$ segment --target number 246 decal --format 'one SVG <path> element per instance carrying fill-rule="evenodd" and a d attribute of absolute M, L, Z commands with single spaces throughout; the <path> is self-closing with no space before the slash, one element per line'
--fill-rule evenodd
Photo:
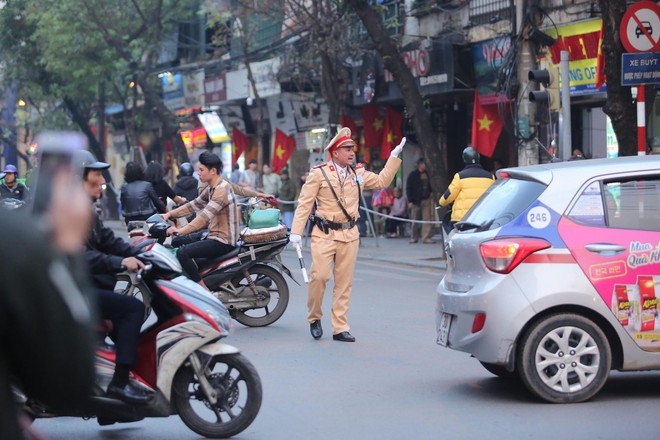
<path fill-rule="evenodd" d="M 551 219 L 551 215 L 548 209 L 542 206 L 538 206 L 533 208 L 528 212 L 527 216 L 527 220 L 530 226 L 537 229 L 542 229 L 547 227 L 550 223 Z"/>

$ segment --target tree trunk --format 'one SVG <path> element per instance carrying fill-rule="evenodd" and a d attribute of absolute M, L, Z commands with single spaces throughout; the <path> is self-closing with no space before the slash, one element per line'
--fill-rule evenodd
<path fill-rule="evenodd" d="M 328 54 L 326 53 L 321 53 L 321 65 L 322 69 L 321 84 L 321 93 L 328 106 L 329 112 L 328 123 L 331 125 L 335 125 L 340 123 L 340 103 L 337 91 L 337 77 L 333 68 L 333 63 Z"/>
<path fill-rule="evenodd" d="M 356 0 L 349 3 L 360 18 L 382 58 L 387 68 L 393 75 L 402 93 L 408 114 L 412 122 L 419 143 L 426 159 L 431 179 L 431 184 L 434 192 L 439 193 L 443 192 L 448 184 L 446 163 L 438 145 L 435 133 L 433 129 L 430 112 L 425 108 L 423 100 L 414 77 L 406 65 L 397 46 L 387 33 L 382 23 L 380 15 L 371 7 L 369 0 Z"/>
<path fill-rule="evenodd" d="M 630 87 L 621 85 L 621 60 L 624 50 L 620 40 L 619 27 L 627 7 L 625 0 L 598 0 L 603 16 L 603 36 L 602 49 L 605 62 L 605 69 L 607 89 L 607 100 L 603 110 L 610 118 L 619 146 L 619 156 L 637 155 L 637 124 L 636 107 L 633 103 Z"/>

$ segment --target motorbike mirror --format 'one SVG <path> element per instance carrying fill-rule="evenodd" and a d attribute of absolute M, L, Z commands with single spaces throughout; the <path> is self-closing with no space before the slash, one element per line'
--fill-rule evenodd
<path fill-rule="evenodd" d="M 165 221 L 162 216 L 162 215 L 158 213 L 152 215 L 145 220 L 146 223 L 158 223 L 163 222 Z"/>

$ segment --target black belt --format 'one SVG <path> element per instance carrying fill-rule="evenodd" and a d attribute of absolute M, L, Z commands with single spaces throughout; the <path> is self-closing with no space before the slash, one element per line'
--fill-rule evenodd
<path fill-rule="evenodd" d="M 330 221 L 319 216 L 314 215 L 310 215 L 310 220 L 320 228 L 324 233 L 328 234 L 328 230 L 342 230 L 342 229 L 346 230 L 351 229 L 357 224 L 357 220 L 352 220 L 348 222 L 336 222 Z"/>

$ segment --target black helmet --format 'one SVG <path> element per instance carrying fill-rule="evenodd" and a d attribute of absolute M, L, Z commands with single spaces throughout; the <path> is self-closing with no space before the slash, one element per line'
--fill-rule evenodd
<path fill-rule="evenodd" d="M 465 164 L 475 164 L 479 162 L 479 154 L 477 150 L 472 147 L 468 147 L 464 149 L 462 154 L 463 160 Z"/>
<path fill-rule="evenodd" d="M 187 162 L 185 162 L 180 165 L 179 171 L 179 175 L 180 177 L 185 176 L 192 176 L 194 172 L 194 169 L 191 163 Z"/>

